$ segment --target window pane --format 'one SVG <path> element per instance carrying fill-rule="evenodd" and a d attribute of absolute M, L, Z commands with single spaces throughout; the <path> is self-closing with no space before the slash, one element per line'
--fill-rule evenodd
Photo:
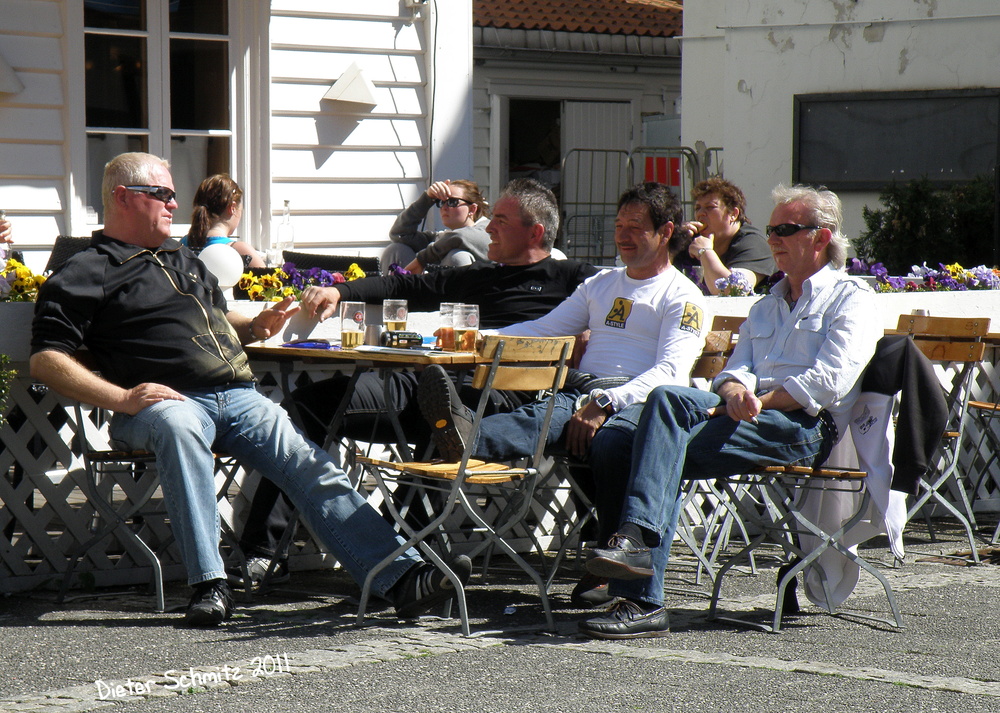
<path fill-rule="evenodd" d="M 86 27 L 123 29 L 144 30 L 146 26 L 145 0 L 84 0 L 84 22 Z"/>
<path fill-rule="evenodd" d="M 174 39 L 170 43 L 171 99 L 171 127 L 176 130 L 229 129 L 229 83 L 228 44 L 220 41 Z"/>
<path fill-rule="evenodd" d="M 97 127 L 148 128 L 147 99 L 147 81 L 145 67 L 146 41 L 141 38 L 121 37 L 87 34 L 85 42 L 86 125 Z"/>
<path fill-rule="evenodd" d="M 228 0 L 174 0 L 170 5 L 170 31 L 205 34 L 228 34 Z"/>
<path fill-rule="evenodd" d="M 87 205 L 97 213 L 97 222 L 103 223 L 102 181 L 105 164 L 120 153 L 139 151 L 144 152 L 148 151 L 148 140 L 146 136 L 114 134 L 95 134 L 87 135 Z"/>
<path fill-rule="evenodd" d="M 230 173 L 230 137 L 206 137 L 176 136 L 171 139 L 171 170 L 179 208 L 175 213 L 174 223 L 189 223 L 194 195 L 200 182 L 206 177 L 219 173 Z"/>

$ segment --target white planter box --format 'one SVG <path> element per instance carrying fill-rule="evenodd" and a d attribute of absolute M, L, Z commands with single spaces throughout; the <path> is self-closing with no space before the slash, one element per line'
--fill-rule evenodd
<path fill-rule="evenodd" d="M 33 317 L 35 302 L 0 302 L 0 353 L 7 355 L 10 362 L 26 362 L 30 355 L 31 324 Z"/>
<path fill-rule="evenodd" d="M 930 316 L 951 317 L 988 317 L 992 319 L 991 331 L 1000 331 L 1000 290 L 977 290 L 962 292 L 936 292 L 880 293 L 876 295 L 876 301 L 881 310 L 883 324 L 886 329 L 894 329 L 897 325 L 898 317 L 903 314 L 911 314 L 915 309 L 926 310 Z M 747 316 L 750 308 L 760 297 L 714 297 L 708 297 L 709 307 L 713 315 Z"/>

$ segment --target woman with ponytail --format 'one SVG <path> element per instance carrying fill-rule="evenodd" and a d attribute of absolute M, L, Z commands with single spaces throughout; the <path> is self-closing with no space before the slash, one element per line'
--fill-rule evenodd
<path fill-rule="evenodd" d="M 216 174 L 202 181 L 194 197 L 190 233 L 181 240 L 197 254 L 206 247 L 216 244 L 227 244 L 242 256 L 245 267 L 265 267 L 265 263 L 256 251 L 247 243 L 232 237 L 238 227 L 242 214 L 242 202 L 243 192 L 235 181 L 225 174 Z"/>

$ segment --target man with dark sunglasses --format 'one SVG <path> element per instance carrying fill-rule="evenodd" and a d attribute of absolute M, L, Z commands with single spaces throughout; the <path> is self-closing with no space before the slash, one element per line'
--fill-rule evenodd
<path fill-rule="evenodd" d="M 102 189 L 105 212 L 105 229 L 96 232 L 90 246 L 70 259 L 46 283 L 40 293 L 33 325 L 31 374 L 64 395 L 115 412 L 110 427 L 112 436 L 130 447 L 154 452 L 169 519 L 194 592 L 183 621 L 188 626 L 214 626 L 231 617 L 233 602 L 219 549 L 220 531 L 215 488 L 214 451 L 226 452 L 286 490 L 317 537 L 358 583 L 402 542 L 394 531 L 364 499 L 328 454 L 302 437 L 282 408 L 259 393 L 241 344 L 274 335 L 297 310 L 290 297 L 251 319 L 230 311 L 215 278 L 191 252 L 170 236 L 173 211 L 178 207 L 167 162 L 149 154 L 131 153 L 116 157 L 106 165 Z M 375 591 L 393 603 L 400 618 L 414 617 L 454 594 L 454 583 L 411 548 L 375 579 Z M 85 346 L 97 363 L 100 376 L 78 362 L 73 355 Z M 467 580 L 472 562 L 462 556 L 452 564 L 453 576 Z"/>
<path fill-rule="evenodd" d="M 586 565 L 592 575 L 610 578 L 609 595 L 619 598 L 604 615 L 579 623 L 581 632 L 594 638 L 623 639 L 665 636 L 670 624 L 663 600 L 664 573 L 680 512 L 680 486 L 683 479 L 726 477 L 771 464 L 821 465 L 847 426 L 850 413 L 860 390 L 860 377 L 874 352 L 882 331 L 871 289 L 844 273 L 847 242 L 841 231 L 841 204 L 835 193 L 801 186 L 776 188 L 772 195 L 776 205 L 766 232 L 775 263 L 786 275 L 750 311 L 727 367 L 714 381 L 712 392 L 682 387 L 657 387 L 643 405 L 628 407 L 594 437 L 590 460 L 598 486 L 599 517 L 620 523 L 606 546 L 593 551 Z"/>

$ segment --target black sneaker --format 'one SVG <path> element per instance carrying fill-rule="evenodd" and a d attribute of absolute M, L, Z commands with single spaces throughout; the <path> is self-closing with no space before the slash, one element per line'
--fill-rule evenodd
<path fill-rule="evenodd" d="M 247 557 L 246 565 L 250 580 L 250 589 L 254 591 L 258 590 L 262 584 L 266 573 L 272 561 L 270 557 L 258 556 Z M 281 584 L 289 581 L 290 575 L 286 560 L 279 560 L 275 565 L 273 572 L 268 580 L 268 584 Z M 245 589 L 242 568 L 238 567 L 231 567 L 226 570 L 228 583 L 234 587 Z"/>
<path fill-rule="evenodd" d="M 441 570 L 431 563 L 420 563 L 410 568 L 394 586 L 392 600 L 399 619 L 410 619 L 418 617 L 437 605 L 443 603 L 454 595 L 455 590 L 452 583 Z M 461 555 L 449 564 L 452 570 L 464 586 L 469 580 L 472 569 L 472 562 L 468 556 Z"/>
<path fill-rule="evenodd" d="M 194 627 L 210 627 L 215 626 L 230 618 L 235 607 L 233 598 L 226 580 L 218 579 L 201 583 L 196 586 L 183 621 L 183 626 Z"/>
<path fill-rule="evenodd" d="M 443 460 L 447 462 L 456 462 L 460 461 L 473 429 L 474 414 L 462 403 L 449 374 L 440 365 L 430 365 L 423 371 L 418 385 L 417 400 L 421 413 L 431 428 L 431 436 Z"/>

